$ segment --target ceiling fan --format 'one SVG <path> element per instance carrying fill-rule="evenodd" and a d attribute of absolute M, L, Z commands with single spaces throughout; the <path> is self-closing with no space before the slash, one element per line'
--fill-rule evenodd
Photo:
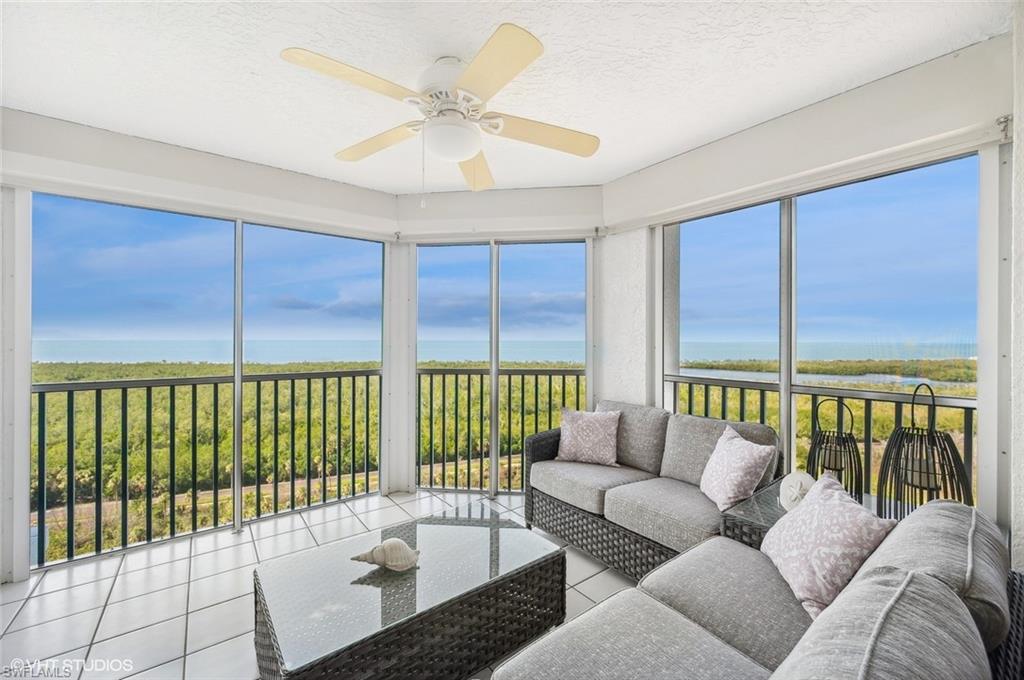
<path fill-rule="evenodd" d="M 493 187 L 494 181 L 481 148 L 481 132 L 529 143 L 588 158 L 597 151 L 600 141 L 596 136 L 542 122 L 486 110 L 487 102 L 543 52 L 543 46 L 536 37 L 516 25 L 505 23 L 498 28 L 468 65 L 456 57 L 441 57 L 421 75 L 417 92 L 357 68 L 302 48 L 287 48 L 280 55 L 290 62 L 349 82 L 417 107 L 424 119 L 403 124 L 339 151 L 335 156 L 342 161 L 358 161 L 423 132 L 425 148 L 443 160 L 458 163 L 469 188 L 476 192 Z"/>

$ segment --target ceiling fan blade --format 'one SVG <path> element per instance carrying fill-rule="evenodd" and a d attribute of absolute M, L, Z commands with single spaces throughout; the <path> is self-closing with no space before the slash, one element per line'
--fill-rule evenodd
<path fill-rule="evenodd" d="M 292 47 L 282 51 L 281 57 L 291 63 L 318 71 L 322 73 L 360 86 L 400 101 L 410 97 L 419 98 L 419 93 L 357 68 L 305 49 Z"/>
<path fill-rule="evenodd" d="M 493 187 L 495 184 L 482 150 L 477 155 L 470 159 L 459 163 L 461 169 L 467 184 L 472 191 L 482 191 Z"/>
<path fill-rule="evenodd" d="M 486 102 L 538 57 L 543 53 L 543 46 L 538 39 L 524 29 L 512 24 L 506 23 L 501 25 L 483 46 L 461 75 L 456 84 L 457 88 L 470 92 Z"/>
<path fill-rule="evenodd" d="M 597 151 L 600 141 L 597 136 L 541 122 L 500 113 L 487 113 L 481 118 L 485 121 L 501 118 L 502 123 L 497 132 L 489 125 L 481 125 L 481 129 L 496 135 L 545 147 L 588 158 Z"/>
<path fill-rule="evenodd" d="M 336 159 L 344 161 L 358 161 L 384 149 L 397 144 L 416 135 L 417 131 L 414 126 L 418 125 L 419 121 L 413 121 L 396 127 L 369 138 L 336 153 Z"/>

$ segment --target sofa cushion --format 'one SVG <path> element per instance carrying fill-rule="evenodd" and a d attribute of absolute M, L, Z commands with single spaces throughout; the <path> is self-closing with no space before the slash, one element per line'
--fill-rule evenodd
<path fill-rule="evenodd" d="M 706 465 L 727 424 L 746 440 L 757 444 L 778 446 L 775 431 L 766 425 L 756 423 L 728 421 L 680 414 L 670 416 L 666 430 L 664 455 L 660 470 L 661 476 L 699 485 Z M 770 463 L 757 487 L 763 486 L 774 478 L 777 462 L 777 458 Z"/>
<path fill-rule="evenodd" d="M 539 678 L 556 678 L 560 680 L 621 680 L 625 678 L 642 678 L 646 680 L 749 680 L 769 678 L 769 671 L 662 603 L 634 588 L 618 593 L 521 650 L 494 670 L 491 680 L 535 680 Z"/>
<path fill-rule="evenodd" d="M 768 558 L 760 551 L 724 537 L 711 537 L 649 573 L 639 584 L 639 588 L 677 611 L 767 668 L 775 669 L 792 650 L 811 624 L 811 619 Z"/>
<path fill-rule="evenodd" d="M 596 411 L 620 411 L 617 459 L 619 463 L 657 475 L 660 471 L 664 449 L 666 426 L 669 416 L 668 412 L 661 408 L 610 401 L 599 401 Z"/>
<path fill-rule="evenodd" d="M 780 680 L 806 680 L 827 678 L 867 680 L 891 680 L 980 679 L 992 677 L 984 645 L 967 608 L 948 587 L 927 574 L 886 567 L 871 571 L 847 587 L 814 622 L 790 654 L 771 676 Z"/>
<path fill-rule="evenodd" d="M 715 504 L 702 493 L 696 486 L 668 478 L 655 478 L 613 488 L 605 496 L 604 511 L 605 517 L 613 522 L 664 545 L 681 552 L 711 536 L 719 533 L 721 524 L 721 514 Z"/>
<path fill-rule="evenodd" d="M 653 478 L 651 473 L 624 466 L 613 467 L 594 464 L 553 460 L 534 463 L 530 468 L 530 485 L 535 488 L 551 496 L 582 509 L 597 514 L 602 514 L 605 509 L 605 494 L 607 490 L 626 484 Z"/>
<path fill-rule="evenodd" d="M 975 509 L 954 501 L 936 500 L 918 508 L 902 520 L 865 562 L 855 579 L 877 567 L 890 566 L 926 573 L 940 580 L 960 596 L 971 613 L 989 650 L 994 649 L 1004 640 L 1009 629 L 1010 619 L 1007 585 L 1009 562 L 1008 551 L 995 524 Z"/>

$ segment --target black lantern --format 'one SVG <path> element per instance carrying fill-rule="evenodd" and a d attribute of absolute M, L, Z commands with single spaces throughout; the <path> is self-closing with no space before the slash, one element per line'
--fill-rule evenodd
<path fill-rule="evenodd" d="M 816 404 L 813 415 L 815 432 L 812 438 L 807 460 L 807 472 L 817 479 L 825 472 L 832 473 L 852 497 L 861 502 L 863 498 L 863 471 L 860 452 L 853 430 L 854 415 L 849 406 L 834 399 L 826 399 Z M 829 401 L 837 403 L 837 430 L 826 430 L 821 427 L 818 414 L 822 405 Z M 842 424 L 843 408 L 849 416 L 850 430 L 846 431 Z"/>
<path fill-rule="evenodd" d="M 907 428 L 898 423 L 888 441 L 882 459 L 878 483 L 877 514 L 881 517 L 901 519 L 917 507 L 937 498 L 952 499 L 971 505 L 973 501 L 970 485 L 960 453 L 949 433 L 936 430 L 936 405 L 934 392 L 929 385 L 921 383 L 915 390 L 911 402 L 911 426 Z M 927 387 L 932 402 L 928 409 L 928 424 L 926 428 L 917 427 L 914 413 L 918 391 Z"/>

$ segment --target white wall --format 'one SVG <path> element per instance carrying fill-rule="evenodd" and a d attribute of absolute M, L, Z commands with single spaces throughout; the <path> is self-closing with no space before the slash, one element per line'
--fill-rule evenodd
<path fill-rule="evenodd" d="M 653 278 L 653 233 L 646 228 L 597 238 L 595 242 L 596 351 L 594 358 L 595 397 L 638 403 L 654 403 L 653 388 L 654 320 L 650 311 L 654 301 Z"/>
<path fill-rule="evenodd" d="M 999 138 L 996 119 L 1012 110 L 1013 82 L 1010 36 L 1004 35 L 915 67 L 772 120 L 610 182 L 604 186 L 604 217 L 606 226 L 614 229 L 670 221 L 728 209 L 863 175 L 868 170 L 879 172 L 913 163 L 922 154 L 947 154 Z"/>

